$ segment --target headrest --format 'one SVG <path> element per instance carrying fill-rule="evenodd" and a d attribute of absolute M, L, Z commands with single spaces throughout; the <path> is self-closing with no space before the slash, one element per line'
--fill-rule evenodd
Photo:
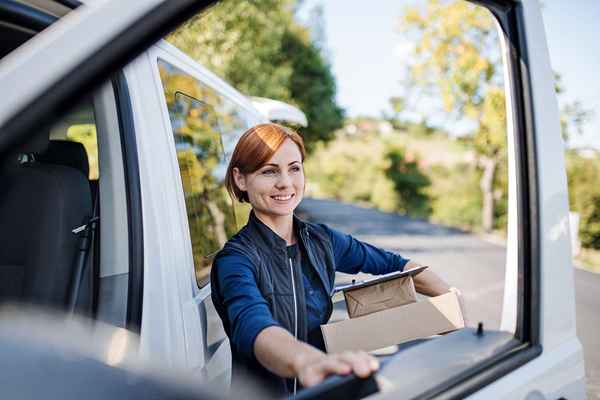
<path fill-rule="evenodd" d="M 86 149 L 81 143 L 61 140 L 51 140 L 46 150 L 42 153 L 38 154 L 36 160 L 43 163 L 55 164 L 67 166 L 81 171 L 87 179 L 89 172 L 89 164 Z"/>

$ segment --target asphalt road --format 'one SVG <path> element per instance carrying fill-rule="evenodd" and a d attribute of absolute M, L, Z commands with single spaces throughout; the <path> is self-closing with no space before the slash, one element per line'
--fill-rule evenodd
<path fill-rule="evenodd" d="M 427 265 L 449 283 L 461 289 L 466 303 L 467 317 L 471 325 L 481 322 L 489 329 L 498 329 L 500 324 L 504 281 L 505 255 L 504 246 L 486 241 L 477 236 L 453 229 L 398 215 L 328 200 L 319 200 L 306 198 L 298 209 L 299 214 L 310 220 L 326 224 L 377 246 L 397 252 L 405 257 Z M 600 274 L 594 274 L 583 270 L 575 269 L 577 320 L 577 332 L 584 349 L 589 400 L 600 400 L 600 304 Z M 343 282 L 355 278 L 339 273 L 338 282 Z M 335 308 L 338 314 L 345 312 L 343 306 Z"/>

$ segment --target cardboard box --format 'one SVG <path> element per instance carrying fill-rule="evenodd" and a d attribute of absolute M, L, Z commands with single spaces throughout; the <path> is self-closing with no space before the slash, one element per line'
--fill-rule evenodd
<path fill-rule="evenodd" d="M 321 328 L 327 352 L 331 353 L 349 350 L 357 350 L 372 351 L 416 339 L 453 331 L 464 327 L 464 321 L 457 296 L 453 291 L 439 296 L 412 302 L 361 315 L 345 320 L 322 325 Z M 385 279 L 377 284 L 389 282 L 393 280 L 409 279 L 414 288 L 411 274 L 390 279 Z M 375 287 L 371 284 L 363 287 Z M 347 290 L 353 285 L 348 285 Z M 365 309 L 369 309 L 368 304 Z"/>
<path fill-rule="evenodd" d="M 365 281 L 344 286 L 337 289 L 343 291 L 349 317 L 354 318 L 391 308 L 411 303 L 416 302 L 416 293 L 412 277 L 421 272 L 428 267 L 418 267 L 410 270 L 388 274 Z"/>

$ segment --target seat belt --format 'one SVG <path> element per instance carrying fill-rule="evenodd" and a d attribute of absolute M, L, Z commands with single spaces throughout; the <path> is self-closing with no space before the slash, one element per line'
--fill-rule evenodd
<path fill-rule="evenodd" d="M 99 221 L 98 210 L 99 190 L 97 190 L 94 197 L 92 216 L 88 219 L 86 223 L 73 229 L 72 233 L 78 236 L 79 240 L 77 242 L 77 257 L 68 306 L 68 313 L 74 313 L 79 294 L 84 274 L 91 245 L 94 241 L 95 234 Z"/>

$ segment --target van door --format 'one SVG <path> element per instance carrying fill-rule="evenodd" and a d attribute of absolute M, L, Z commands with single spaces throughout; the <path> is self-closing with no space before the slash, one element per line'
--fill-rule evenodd
<path fill-rule="evenodd" d="M 246 98 L 216 76 L 203 68 L 168 43 L 161 41 L 131 66 L 136 68 L 136 80 L 145 73 L 156 85 L 139 85 L 140 99 L 145 105 L 142 109 L 158 109 L 153 123 L 141 122 L 152 139 L 143 139 L 154 142 L 148 148 L 155 160 L 151 168 L 156 169 L 148 175 L 169 174 L 169 189 L 164 193 L 166 186 L 161 184 L 155 188 L 171 199 L 169 203 L 161 204 L 160 209 L 171 207 L 174 211 L 169 220 L 162 221 L 160 226 L 172 225 L 171 238 L 162 238 L 161 242 L 170 241 L 164 250 L 169 256 L 155 267 L 178 275 L 170 289 L 177 293 L 187 367 L 197 371 L 206 379 L 225 387 L 229 384 L 231 357 L 228 342 L 210 296 L 210 269 L 214 255 L 237 230 L 239 225 L 245 223 L 245 216 L 236 211 L 224 185 L 224 178 L 229 158 L 238 139 L 247 128 L 262 120 Z M 161 104 L 149 106 L 148 98 L 155 98 Z M 157 163 L 156 148 L 164 149 Z"/>
<path fill-rule="evenodd" d="M 476 3 L 487 6 L 496 16 L 504 38 L 509 90 L 509 116 L 512 128 L 513 207 L 510 218 L 514 247 L 509 255 L 505 294 L 514 297 L 506 300 L 502 330 L 477 332 L 465 330 L 430 341 L 399 354 L 379 373 L 380 379 L 388 382 L 382 397 L 459 398 L 470 396 L 484 398 L 585 398 L 582 349 L 575 335 L 574 290 L 570 258 L 565 170 L 559 133 L 558 114 L 540 10 L 538 1 L 513 1 L 484 0 Z M 82 7 L 18 51 L 8 56 L 0 65 L 0 87 L 3 93 L 11 93 L 11 99 L 0 108 L 0 153 L 6 152 L 13 143 L 24 140 L 37 124 L 51 120 L 56 110 L 83 89 L 91 87 L 143 50 L 145 45 L 181 20 L 183 14 L 205 4 L 192 2 L 147 1 L 124 4 L 115 0 L 109 0 Z M 186 331 L 180 320 L 161 321 L 159 311 L 152 326 L 174 323 L 170 328 L 178 332 Z M 139 119 L 161 111 L 157 108 L 142 110 L 133 108 Z M 186 350 L 182 344 L 172 356 L 185 362 Z M 156 333 L 154 344 L 169 344 L 169 338 Z M 140 164 L 149 163 L 148 152 L 140 150 Z M 305 394 L 316 396 L 326 387 L 326 383 Z M 148 232 L 159 232 L 163 226 L 148 226 Z M 142 186 L 154 177 L 142 174 Z M 155 254 L 145 245 L 146 259 Z M 147 318 L 153 317 L 144 312 L 143 332 Z M 165 255 L 159 255 L 156 262 L 162 262 Z M 156 304 L 159 310 L 168 306 Z"/>

